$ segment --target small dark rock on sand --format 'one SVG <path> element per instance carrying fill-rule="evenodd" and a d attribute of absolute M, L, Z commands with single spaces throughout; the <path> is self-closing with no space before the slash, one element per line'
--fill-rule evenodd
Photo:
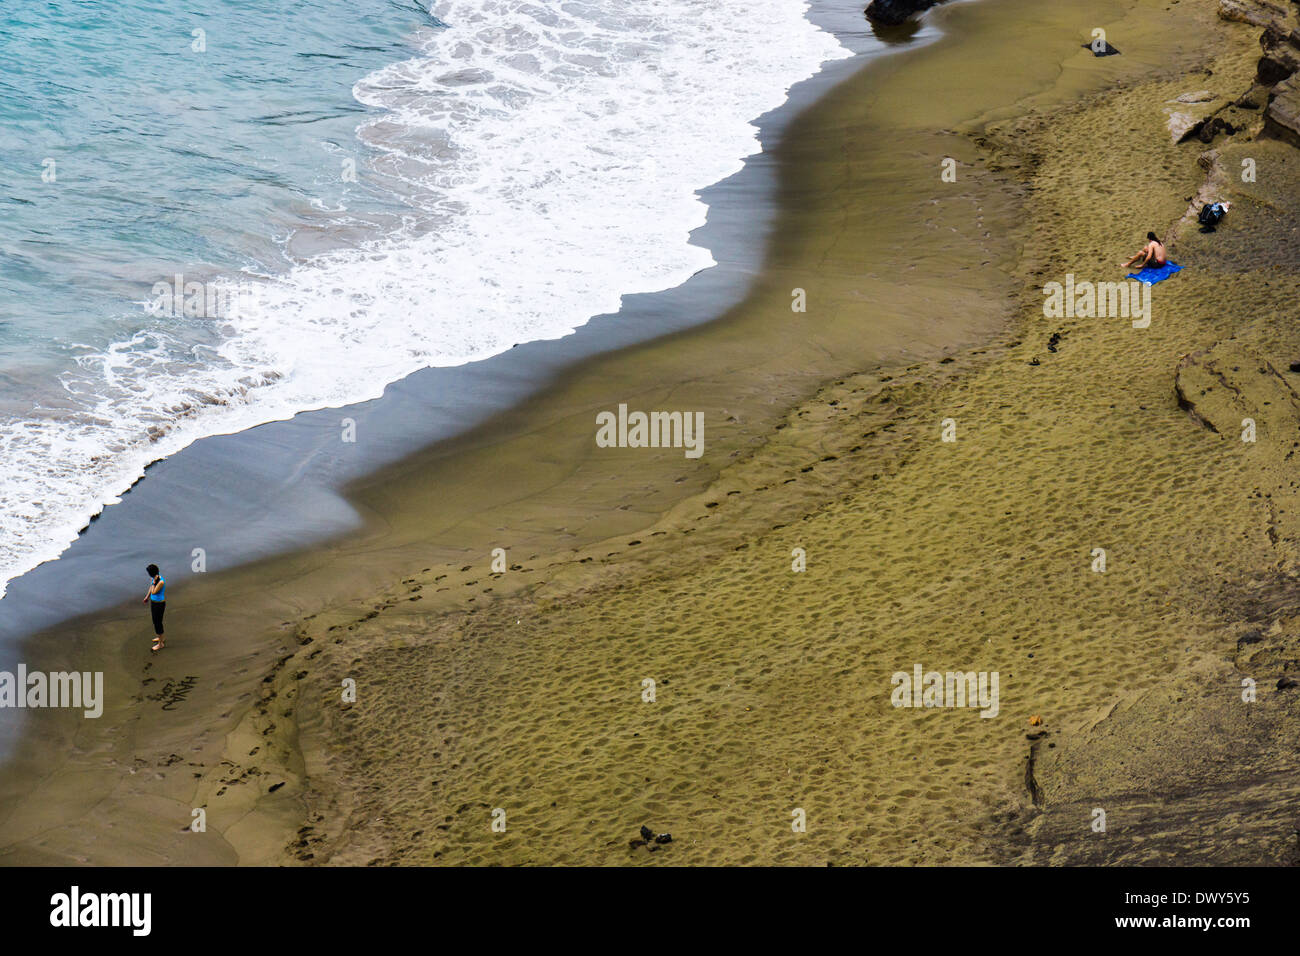
<path fill-rule="evenodd" d="M 1104 42 L 1100 47 L 1094 48 L 1093 43 L 1089 42 L 1082 44 L 1083 48 L 1091 50 L 1095 57 L 1117 55 L 1121 52 L 1108 42 Z"/>
<path fill-rule="evenodd" d="M 1204 143 L 1209 144 L 1220 133 L 1224 133 L 1230 136 L 1238 132 L 1238 128 L 1229 122 L 1220 117 L 1214 117 L 1199 126 L 1195 133 L 1197 139 Z"/>
<path fill-rule="evenodd" d="M 866 15 L 872 22 L 888 26 L 896 26 L 901 24 L 913 15 L 938 4 L 942 0 L 872 0 L 865 11 Z"/>
<path fill-rule="evenodd" d="M 629 841 L 629 847 L 634 850 L 652 843 L 657 845 L 648 847 L 651 852 L 658 850 L 660 845 L 672 842 L 672 837 L 670 833 L 655 834 L 648 826 L 642 825 L 639 830 L 641 839 L 633 839 Z"/>
<path fill-rule="evenodd" d="M 1279 690 L 1291 689 L 1300 686 L 1300 682 L 1288 675 L 1284 675 L 1277 681 L 1276 688 Z"/>

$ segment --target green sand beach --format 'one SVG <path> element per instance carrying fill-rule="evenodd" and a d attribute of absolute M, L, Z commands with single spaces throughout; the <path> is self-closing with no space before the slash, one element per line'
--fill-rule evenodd
<path fill-rule="evenodd" d="M 134 602 L 32 639 L 33 666 L 104 670 L 109 702 L 98 722 L 55 710 L 34 715 L 0 782 L 0 860 L 7 864 L 810 864 L 1294 864 L 1300 690 L 1278 685 L 1300 670 L 1300 491 L 1291 457 L 1300 445 L 1300 356 L 1299 150 L 1262 130 L 1266 93 L 1254 90 L 1261 26 L 1222 18 L 1211 0 L 983 0 L 931 9 L 941 39 L 870 63 L 795 120 L 777 149 L 779 214 L 748 296 L 716 322 L 585 362 L 527 404 L 348 488 L 364 528 L 323 545 L 209 576 L 180 593 L 166 650 L 153 658 Z M 1045 283 L 1124 280 L 1119 265 L 1153 229 L 1185 270 L 1152 289 L 1149 327 L 1118 317 L 1046 317 Z M 596 415 L 619 407 L 703 413 L 705 450 L 598 447 Z M 894 707 L 891 677 L 922 670 L 998 673 L 998 711 Z M 1237 131 L 1175 143 L 1170 113 L 1219 110 Z M 1209 197 L 1234 202 L 1218 232 L 1198 233 L 1193 209 Z M 1084 45 L 1100 26 L 1122 55 L 1095 58 Z M 674 841 L 636 846 L 643 823 Z M 206 833 L 187 832 L 193 807 L 206 809 Z"/>

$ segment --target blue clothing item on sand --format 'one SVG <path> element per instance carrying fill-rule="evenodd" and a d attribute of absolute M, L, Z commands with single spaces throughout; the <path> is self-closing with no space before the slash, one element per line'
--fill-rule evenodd
<path fill-rule="evenodd" d="M 151 601 L 160 603 L 165 601 L 165 593 L 166 583 L 165 579 L 159 576 L 158 580 L 161 584 L 161 586 L 157 592 L 150 595 L 150 599 Z"/>

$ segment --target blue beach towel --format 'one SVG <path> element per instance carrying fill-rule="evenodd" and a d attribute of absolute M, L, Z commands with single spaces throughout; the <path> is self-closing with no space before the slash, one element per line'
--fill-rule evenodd
<path fill-rule="evenodd" d="M 1166 262 L 1164 266 L 1154 267 L 1144 267 L 1137 273 L 1129 273 L 1126 278 L 1135 279 L 1149 285 L 1155 284 L 1168 278 L 1182 269 L 1183 267 L 1172 262 Z"/>

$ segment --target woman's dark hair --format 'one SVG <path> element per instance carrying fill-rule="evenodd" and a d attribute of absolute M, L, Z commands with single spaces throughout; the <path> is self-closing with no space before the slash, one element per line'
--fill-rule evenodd
<path fill-rule="evenodd" d="M 159 569 L 157 565 L 152 563 L 147 566 L 146 570 L 148 574 L 152 577 L 157 577 L 159 574 Z"/>
<path fill-rule="evenodd" d="M 1149 231 L 1147 234 L 1147 239 L 1159 242 L 1161 241 L 1159 239 L 1154 232 Z"/>

